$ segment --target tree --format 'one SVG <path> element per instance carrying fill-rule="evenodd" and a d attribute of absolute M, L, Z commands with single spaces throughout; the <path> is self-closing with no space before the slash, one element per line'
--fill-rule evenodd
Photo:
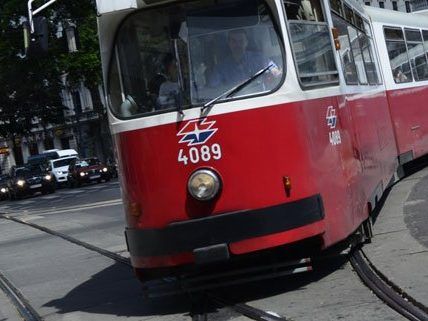
<path fill-rule="evenodd" d="M 48 18 L 50 29 L 50 47 L 46 56 L 34 58 L 24 56 L 23 49 L 22 23 L 27 13 L 26 1 L 18 0 L 1 0 L 0 5 L 0 136 L 15 142 L 17 137 L 29 134 L 35 127 L 40 125 L 46 130 L 47 124 L 60 124 L 64 122 L 64 107 L 61 101 L 61 90 L 65 87 L 61 81 L 63 75 L 67 75 L 68 86 L 77 87 L 81 81 L 91 90 L 94 103 L 98 102 L 96 108 L 100 108 L 99 96 L 96 90 L 101 82 L 100 62 L 96 28 L 96 14 L 94 1 L 90 0 L 70 1 L 60 0 L 42 13 Z M 77 52 L 71 54 L 65 49 L 66 37 L 56 38 L 59 25 L 65 26 L 66 22 L 72 22 L 78 25 L 81 46 Z M 45 2 L 41 1 L 35 5 L 40 5 Z"/>

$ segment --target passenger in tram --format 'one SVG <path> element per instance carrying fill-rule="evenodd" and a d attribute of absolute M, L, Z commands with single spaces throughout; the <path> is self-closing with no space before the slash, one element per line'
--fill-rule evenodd
<path fill-rule="evenodd" d="M 396 83 L 408 82 L 407 81 L 407 76 L 402 72 L 401 68 L 396 68 L 394 71 L 394 79 Z"/>
<path fill-rule="evenodd" d="M 208 83 L 211 87 L 224 86 L 231 87 L 238 84 L 252 76 L 256 73 L 270 64 L 273 64 L 269 72 L 275 76 L 280 76 L 282 72 L 273 62 L 259 52 L 250 50 L 248 48 L 249 42 L 247 32 L 243 29 L 235 29 L 228 32 L 227 42 L 230 54 L 226 55 L 222 61 L 215 66 L 212 73 L 208 79 Z"/>
<path fill-rule="evenodd" d="M 176 106 L 178 102 L 179 90 L 178 76 L 177 63 L 176 59 L 174 58 L 172 54 L 167 54 L 163 60 L 163 64 L 165 71 L 165 81 L 160 85 L 159 90 L 159 94 L 157 102 L 158 104 L 158 109 L 163 109 L 170 108 Z"/>

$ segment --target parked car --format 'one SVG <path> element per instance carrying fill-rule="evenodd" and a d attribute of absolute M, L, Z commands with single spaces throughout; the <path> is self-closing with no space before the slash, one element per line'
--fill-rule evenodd
<path fill-rule="evenodd" d="M 109 181 L 111 178 L 111 174 L 109 168 L 105 165 L 100 162 L 97 158 L 86 158 L 88 159 L 75 160 L 70 163 L 68 177 L 69 186 L 74 187 L 79 186 L 86 183 L 94 182 L 101 182 L 102 180 Z"/>
<path fill-rule="evenodd" d="M 6 174 L 2 174 L 4 175 L 0 175 L 0 200 L 4 200 L 9 198 L 9 191 L 8 184 L 10 176 Z"/>
<path fill-rule="evenodd" d="M 50 159 L 51 160 L 53 160 L 61 158 L 74 156 L 77 157 L 78 153 L 73 149 L 57 150 L 59 149 L 53 149 L 49 150 L 45 150 L 40 154 L 28 156 L 27 163 L 32 165 L 36 165 L 49 166 Z"/>
<path fill-rule="evenodd" d="M 43 166 L 35 165 L 26 165 L 25 167 L 21 167 L 15 168 L 11 171 L 10 179 L 8 184 L 9 192 L 11 199 L 15 199 L 34 194 L 37 192 L 42 192 L 42 194 L 52 193 L 55 192 L 55 183 L 53 178 L 49 172 Z"/>
<path fill-rule="evenodd" d="M 76 155 L 75 156 L 67 157 L 52 160 L 49 161 L 50 165 L 49 169 L 54 177 L 57 185 L 67 183 L 68 172 L 69 170 L 69 166 L 73 161 L 77 159 Z"/>

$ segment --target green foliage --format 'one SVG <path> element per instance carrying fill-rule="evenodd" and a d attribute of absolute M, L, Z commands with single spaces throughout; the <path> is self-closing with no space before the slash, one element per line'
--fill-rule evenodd
<path fill-rule="evenodd" d="M 96 14 L 94 1 L 88 0 L 81 0 L 77 1 L 59 0 L 48 9 L 41 13 L 49 19 L 50 33 L 50 49 L 46 56 L 34 58 L 25 57 L 23 50 L 23 35 L 21 23 L 27 15 L 27 0 L 0 0 L 0 137 L 10 138 L 29 133 L 34 126 L 36 116 L 44 128 L 48 124 L 59 124 L 64 122 L 63 115 L 64 107 L 59 96 L 64 85 L 61 81 L 63 75 L 67 74 L 68 86 L 75 87 L 83 80 L 88 88 L 95 88 L 101 81 L 101 71 L 98 42 L 96 28 Z M 57 27 L 59 23 L 67 20 L 76 23 L 79 33 L 81 46 L 78 52 L 68 54 L 65 37 L 56 38 Z M 36 7 L 42 5 L 45 1 L 41 0 L 32 4 Z"/>

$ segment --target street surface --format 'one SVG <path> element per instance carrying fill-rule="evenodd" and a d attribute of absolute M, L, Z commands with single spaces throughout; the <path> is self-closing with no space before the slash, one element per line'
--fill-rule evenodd
<path fill-rule="evenodd" d="M 154 299 L 146 299 L 141 286 L 135 278 L 130 267 L 58 237 L 13 221 L 0 219 L 0 272 L 11 281 L 44 320 L 86 321 L 117 320 L 191 320 L 189 313 L 191 309 L 189 297 L 185 295 Z M 328 260 L 319 271 L 221 289 L 219 295 L 284 317 L 290 320 L 405 320 L 402 316 L 393 311 L 364 286 L 346 260 L 340 258 Z M 392 189 L 376 222 L 374 242 L 363 248 L 375 264 L 401 286 L 426 305 L 428 294 L 428 276 L 424 267 L 428 266 L 426 205 L 428 185 L 428 170 L 422 170 L 399 183 Z M 106 183 L 86 186 L 78 189 L 61 189 L 51 195 L 30 197 L 16 202 L 5 201 L 0 203 L 0 212 L 65 234 L 128 258 L 123 232 L 124 228 L 123 209 L 120 198 L 120 189 L 117 180 Z M 249 319 L 230 309 L 213 307 L 209 312 L 208 321 L 241 321 Z M 0 321 L 13 321 L 21 319 L 7 297 L 0 290 Z M 396 245 L 402 243 L 402 249 Z"/>

